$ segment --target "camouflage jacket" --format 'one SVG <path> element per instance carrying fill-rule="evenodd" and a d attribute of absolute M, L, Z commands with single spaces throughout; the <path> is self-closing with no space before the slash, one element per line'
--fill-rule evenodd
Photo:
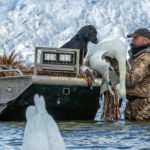
<path fill-rule="evenodd" d="M 137 54 L 130 59 L 129 61 L 131 66 L 131 70 L 128 70 L 126 76 L 126 80 L 127 94 L 127 98 L 128 96 L 135 97 L 146 98 L 150 97 L 150 47 L 143 49 L 139 54 Z"/>

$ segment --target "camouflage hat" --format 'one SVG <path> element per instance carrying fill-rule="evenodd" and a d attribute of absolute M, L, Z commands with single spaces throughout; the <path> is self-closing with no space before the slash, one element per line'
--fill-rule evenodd
<path fill-rule="evenodd" d="M 135 30 L 135 32 L 127 35 L 127 37 L 131 38 L 130 37 L 142 36 L 150 39 L 150 31 L 148 29 L 144 28 L 140 28 L 140 29 Z"/>

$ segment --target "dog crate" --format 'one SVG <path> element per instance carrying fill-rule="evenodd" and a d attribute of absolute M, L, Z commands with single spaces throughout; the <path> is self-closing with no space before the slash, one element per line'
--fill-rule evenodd
<path fill-rule="evenodd" d="M 40 70 L 45 70 L 53 72 L 63 72 L 72 73 L 76 74 L 76 77 L 79 73 L 79 55 L 80 51 L 79 49 L 75 49 L 59 48 L 52 48 L 40 47 L 36 47 L 35 50 L 34 71 L 34 75 L 37 75 L 37 71 Z"/>

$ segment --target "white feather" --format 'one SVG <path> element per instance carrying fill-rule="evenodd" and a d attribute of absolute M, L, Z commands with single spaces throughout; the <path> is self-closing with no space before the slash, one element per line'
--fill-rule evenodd
<path fill-rule="evenodd" d="M 125 45 L 122 41 L 118 40 L 110 40 L 112 41 L 108 41 L 94 45 L 93 50 L 88 52 L 86 57 L 85 58 L 85 62 L 89 62 L 92 68 L 96 70 L 101 74 L 103 78 L 106 82 L 108 86 L 108 90 L 112 93 L 111 88 L 110 90 L 109 80 L 110 82 L 109 73 L 109 69 L 110 65 L 109 63 L 105 61 L 104 56 L 107 56 L 112 58 L 116 58 L 116 61 L 117 59 L 119 65 L 120 79 L 120 97 L 123 98 L 126 96 L 125 80 L 126 72 L 126 56 L 127 50 Z"/>

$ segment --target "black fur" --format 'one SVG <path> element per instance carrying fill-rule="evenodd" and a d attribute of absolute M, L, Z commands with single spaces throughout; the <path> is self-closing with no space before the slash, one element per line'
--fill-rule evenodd
<path fill-rule="evenodd" d="M 95 27 L 91 25 L 87 25 L 87 26 L 82 27 L 78 32 L 71 40 L 64 44 L 61 48 L 65 48 L 80 49 L 80 64 L 82 64 L 83 55 L 84 56 L 85 56 L 87 52 L 87 48 L 88 42 L 93 42 L 91 43 L 97 44 L 98 42 L 97 36 L 97 32 Z"/>

